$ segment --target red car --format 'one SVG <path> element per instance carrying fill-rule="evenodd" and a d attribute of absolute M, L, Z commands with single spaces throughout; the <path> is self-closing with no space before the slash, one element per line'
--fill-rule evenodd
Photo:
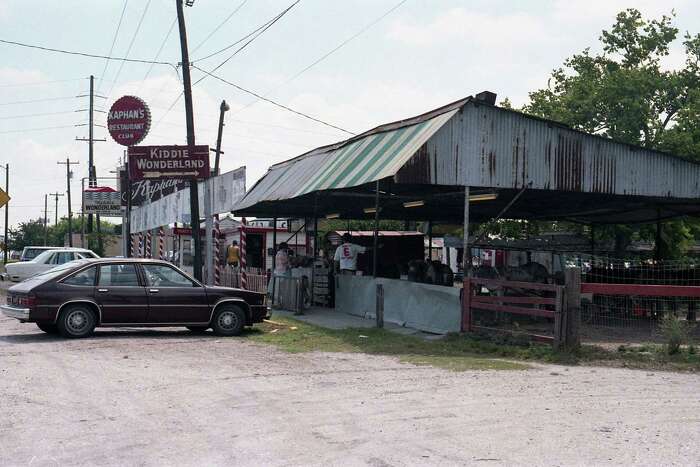
<path fill-rule="evenodd" d="M 25 322 L 34 322 L 43 331 L 73 338 L 90 336 L 96 326 L 113 327 L 125 326 L 134 327 L 184 326 L 194 332 L 203 332 L 211 327 L 216 335 L 231 336 L 240 334 L 243 328 L 263 321 L 268 315 L 265 294 L 232 288 L 205 286 L 167 262 L 147 259 L 87 259 L 70 262 L 22 282 L 8 289 L 7 302 L 0 309 L 6 316 Z"/>

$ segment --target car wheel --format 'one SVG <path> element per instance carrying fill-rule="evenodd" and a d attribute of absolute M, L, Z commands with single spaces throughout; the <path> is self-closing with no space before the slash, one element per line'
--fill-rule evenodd
<path fill-rule="evenodd" d="M 246 322 L 246 314 L 239 306 L 233 305 L 226 305 L 218 308 L 214 315 L 212 326 L 215 334 L 222 336 L 235 336 L 240 334 L 244 327 Z"/>
<path fill-rule="evenodd" d="M 210 327 L 204 326 L 187 326 L 187 329 L 194 333 L 199 334 L 205 333 L 209 328 Z"/>
<path fill-rule="evenodd" d="M 73 305 L 63 310 L 57 322 L 57 327 L 60 334 L 65 337 L 72 338 L 88 337 L 94 330 L 96 323 L 95 314 L 87 305 Z"/>
<path fill-rule="evenodd" d="M 40 323 L 36 323 L 37 327 L 44 332 L 50 334 L 58 334 L 58 329 L 57 325 L 53 324 Z"/>

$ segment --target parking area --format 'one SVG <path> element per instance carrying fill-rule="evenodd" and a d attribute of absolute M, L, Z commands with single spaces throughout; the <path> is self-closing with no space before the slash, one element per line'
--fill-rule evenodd
<path fill-rule="evenodd" d="M 393 358 L 356 354 L 288 353 L 240 338 L 189 335 L 186 330 L 98 330 L 93 339 L 65 340 L 46 335 L 31 325 L 0 317 L 0 465 L 358 465 L 563 464 L 597 464 L 684 465 L 700 463 L 695 437 L 700 433 L 698 375 L 603 368 L 540 366 L 524 371 L 480 371 L 454 372 L 400 363 Z"/>

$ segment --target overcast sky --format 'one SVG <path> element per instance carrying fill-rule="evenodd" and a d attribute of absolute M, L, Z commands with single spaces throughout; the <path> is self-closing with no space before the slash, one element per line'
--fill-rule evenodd
<path fill-rule="evenodd" d="M 615 14 L 626 7 L 638 7 L 646 16 L 677 13 L 675 23 L 681 31 L 700 32 L 700 4 L 695 0 L 461 0 L 409 0 L 342 48 L 291 81 L 296 74 L 389 11 L 399 0 L 302 0 L 289 13 L 216 72 L 225 79 L 352 132 L 361 132 L 379 124 L 418 114 L 483 90 L 490 90 L 520 106 L 527 101 L 528 92 L 546 86 L 549 73 L 567 57 L 589 46 L 597 50 L 599 33 L 613 23 Z M 0 163 L 11 164 L 11 195 L 10 224 L 42 216 L 44 193 L 65 192 L 65 168 L 55 163 L 68 157 L 79 162 L 72 185 L 74 210 L 80 210 L 80 179 L 87 175 L 88 144 L 74 140 L 87 135 L 86 118 L 87 99 L 74 97 L 88 92 L 88 75 L 95 75 L 99 93 L 108 99 L 97 99 L 98 108 L 106 110 L 121 95 L 132 94 L 143 98 L 152 109 L 153 125 L 143 144 L 184 144 L 186 139 L 183 99 L 168 110 L 183 88 L 172 66 L 125 63 L 106 60 L 56 54 L 0 44 Z M 248 188 L 272 165 L 316 147 L 347 138 L 345 133 L 294 115 L 208 77 L 193 89 L 197 143 L 215 145 L 219 103 L 223 98 L 231 105 L 223 138 L 223 171 L 246 165 Z M 1 0 L 0 5 L 0 39 L 103 55 L 109 54 L 125 0 Z M 199 60 L 241 38 L 289 6 L 293 0 L 196 0 L 186 15 L 192 62 L 209 70 L 228 57 L 235 48 L 205 60 Z M 164 43 L 175 16 L 174 0 L 129 0 L 111 56 L 153 60 L 162 44 L 161 61 L 178 63 L 180 53 L 176 26 Z M 96 127 L 95 135 L 108 141 L 94 143 L 98 175 L 105 176 L 118 165 L 124 149 L 112 141 L 104 128 Z M 680 40 L 665 64 L 670 67 L 684 63 Z M 59 203 L 59 215 L 66 214 L 65 196 Z M 97 114 L 96 123 L 105 125 L 105 114 Z M 213 35 L 213 30 L 238 9 Z M 193 70 L 195 82 L 203 74 Z M 14 104 L 34 100 L 42 102 Z"/>

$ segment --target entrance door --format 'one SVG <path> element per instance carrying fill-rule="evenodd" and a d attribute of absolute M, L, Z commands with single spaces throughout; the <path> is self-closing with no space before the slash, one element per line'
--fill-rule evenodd
<path fill-rule="evenodd" d="M 102 310 L 102 323 L 106 324 L 127 323 L 142 323 L 146 322 L 148 307 L 148 300 L 145 287 L 140 282 L 136 267 L 133 263 L 100 264 L 98 272 L 98 278 L 95 298 Z"/>
<path fill-rule="evenodd" d="M 246 237 L 246 263 L 248 268 L 259 268 L 264 273 L 265 269 L 264 243 L 263 234 L 257 233 L 248 233 Z"/>
<path fill-rule="evenodd" d="M 142 266 L 146 280 L 148 299 L 149 304 L 148 321 L 155 323 L 207 323 L 210 318 L 210 309 L 204 287 L 171 266 L 163 264 L 143 264 Z"/>

